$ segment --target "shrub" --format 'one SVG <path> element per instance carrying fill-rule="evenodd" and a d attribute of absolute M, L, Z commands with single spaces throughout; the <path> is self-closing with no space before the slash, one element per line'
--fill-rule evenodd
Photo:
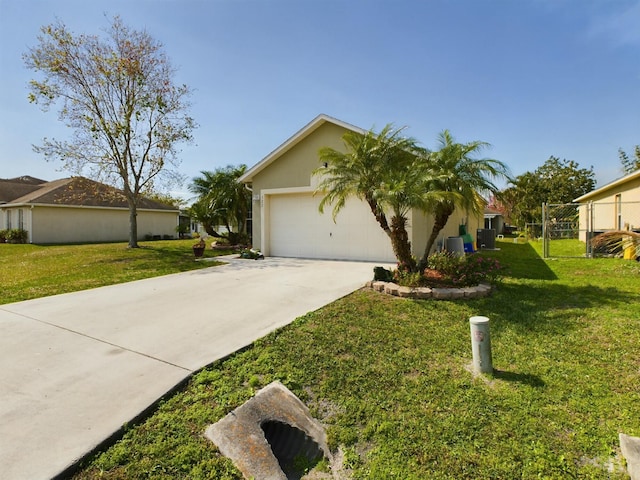
<path fill-rule="evenodd" d="M 492 283 L 498 281 L 504 269 L 496 259 L 476 254 L 472 255 L 462 256 L 448 252 L 440 252 L 430 255 L 427 267 L 423 272 L 410 273 L 397 270 L 394 273 L 394 281 L 400 285 L 412 287 L 441 285 L 461 287 L 476 285 L 483 282 Z"/>
<path fill-rule="evenodd" d="M 476 285 L 482 282 L 488 282 L 493 283 L 499 280 L 504 269 L 497 259 L 478 255 L 471 255 L 466 257 L 464 262 L 454 278 L 454 283 L 465 286 Z"/>
<path fill-rule="evenodd" d="M 0 243 L 4 243 L 7 241 L 8 231 L 3 229 L 4 230 L 0 230 Z"/>
<path fill-rule="evenodd" d="M 19 243 L 23 244 L 27 242 L 28 238 L 28 233 L 26 230 L 17 228 L 15 229 L 11 229 L 6 231 L 6 240 L 10 243 L 18 244 Z"/>
<path fill-rule="evenodd" d="M 394 280 L 393 272 L 383 267 L 377 266 L 378 267 L 374 267 L 374 281 L 378 281 L 391 282 Z"/>

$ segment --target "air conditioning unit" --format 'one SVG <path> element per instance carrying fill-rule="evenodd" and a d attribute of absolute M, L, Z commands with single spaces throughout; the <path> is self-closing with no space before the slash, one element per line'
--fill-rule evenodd
<path fill-rule="evenodd" d="M 479 249 L 495 249 L 496 229 L 477 229 L 477 244 Z"/>

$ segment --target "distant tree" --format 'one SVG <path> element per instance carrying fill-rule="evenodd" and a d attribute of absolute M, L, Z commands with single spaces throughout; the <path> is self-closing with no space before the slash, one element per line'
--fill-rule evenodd
<path fill-rule="evenodd" d="M 129 248 L 137 247 L 137 208 L 140 197 L 143 193 L 154 189 L 154 184 L 166 183 L 179 178 L 177 171 L 170 168 L 178 165 L 176 144 L 191 141 L 191 133 L 195 126 L 193 119 L 187 115 L 189 90 L 186 85 L 176 86 L 173 82 L 174 70 L 159 43 L 144 31 L 133 30 L 124 25 L 119 17 L 114 17 L 105 39 L 92 35 L 73 35 L 62 22 L 42 27 L 38 45 L 24 54 L 25 66 L 43 75 L 43 79 L 30 81 L 30 101 L 41 105 L 45 111 L 60 99 L 59 119 L 74 131 L 68 142 L 45 138 L 42 145 L 34 147 L 36 152 L 44 154 L 45 158 L 62 160 L 64 168 L 101 181 L 114 183 L 124 191 L 128 202 L 130 223 Z"/>
<path fill-rule="evenodd" d="M 640 145 L 636 145 L 634 148 L 633 158 L 629 158 L 628 154 L 622 149 L 618 149 L 618 153 L 622 168 L 624 174 L 626 175 L 640 169 Z"/>
<path fill-rule="evenodd" d="M 527 172 L 518 176 L 510 182 L 511 186 L 503 191 L 501 195 L 503 202 L 511 212 L 512 220 L 520 227 L 524 227 L 526 223 L 542 223 L 542 203 L 557 204 L 571 203 L 575 199 L 595 189 L 595 175 L 592 166 L 588 169 L 580 168 L 577 162 L 551 156 L 544 164 L 533 172 Z"/>
<path fill-rule="evenodd" d="M 167 193 L 157 192 L 150 193 L 144 194 L 145 198 L 167 205 L 169 205 L 177 209 L 181 209 L 186 206 L 186 202 L 183 198 L 175 197 Z"/>
<path fill-rule="evenodd" d="M 208 234 L 217 237 L 224 236 L 215 229 L 220 225 L 225 227 L 228 233 L 226 237 L 233 243 L 237 242 L 239 236 L 246 235 L 248 214 L 251 207 L 251 192 L 238 179 L 245 173 L 247 166 L 243 164 L 238 166 L 231 165 L 211 171 L 201 171 L 201 176 L 193 179 L 189 187 L 190 191 L 199 197 L 190 210 L 193 215 L 203 226 Z"/>

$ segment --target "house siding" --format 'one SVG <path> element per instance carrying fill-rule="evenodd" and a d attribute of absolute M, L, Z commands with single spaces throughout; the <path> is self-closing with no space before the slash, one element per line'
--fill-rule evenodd
<path fill-rule="evenodd" d="M 34 243 L 71 243 L 96 242 L 127 241 L 129 236 L 129 211 L 122 209 L 75 207 L 35 206 L 24 211 L 29 212 L 29 216 L 25 216 L 25 226 L 29 233 L 29 242 Z M 178 212 L 144 211 L 138 210 L 138 238 L 143 239 L 147 234 L 158 235 L 169 235 L 173 238 L 176 234 L 175 229 L 178 221 Z"/>
<path fill-rule="evenodd" d="M 276 158 L 267 166 L 255 174 L 252 179 L 253 200 L 252 204 L 253 218 L 253 246 L 264 251 L 268 255 L 270 242 L 268 230 L 263 236 L 263 225 L 269 225 L 269 209 L 270 195 L 274 190 L 281 192 L 290 188 L 292 192 L 313 191 L 318 179 L 312 179 L 311 172 L 320 166 L 319 150 L 326 146 L 342 152 L 347 152 L 342 137 L 348 130 L 342 126 L 329 122 L 324 122 L 294 145 Z M 409 214 L 408 234 L 412 244 L 412 251 L 417 258 L 421 257 L 434 224 L 433 218 L 418 211 L 414 211 Z M 440 233 L 438 240 L 451 236 L 458 236 L 459 225 L 463 223 L 467 225 L 467 231 L 475 238 L 477 229 L 483 225 L 483 215 L 473 216 L 456 210 Z M 330 206 L 325 211 L 325 215 L 331 215 Z"/>
<path fill-rule="evenodd" d="M 580 240 L 587 241 L 587 230 L 598 232 L 618 229 L 618 213 L 619 213 L 623 229 L 627 224 L 630 229 L 636 230 L 640 229 L 640 175 L 621 183 L 617 183 L 608 188 L 597 190 L 580 198 L 579 217 Z M 589 229 L 590 217 L 593 217 L 593 224 Z M 618 198 L 620 211 L 618 212 Z"/>
<path fill-rule="evenodd" d="M 286 188 L 292 188 L 307 187 L 311 189 L 312 182 L 310 173 L 321 165 L 318 152 L 322 147 L 330 147 L 343 152 L 347 151 L 341 138 L 347 130 L 340 126 L 328 122 L 323 124 L 286 152 L 279 156 L 277 160 L 254 176 L 252 184 L 254 199 L 252 203 L 253 217 L 253 229 L 252 234 L 254 247 L 261 248 L 262 225 L 261 218 L 261 203 L 264 199 L 258 200 L 261 196 L 263 190 Z"/>

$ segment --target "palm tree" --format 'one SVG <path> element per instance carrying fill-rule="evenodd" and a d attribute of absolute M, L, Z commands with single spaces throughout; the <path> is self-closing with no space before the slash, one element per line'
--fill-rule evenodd
<path fill-rule="evenodd" d="M 592 245 L 595 249 L 599 249 L 615 253 L 619 256 L 623 256 L 623 252 L 630 251 L 633 258 L 640 259 L 640 233 L 624 230 L 615 230 L 602 233 L 591 240 Z"/>
<path fill-rule="evenodd" d="M 430 205 L 430 209 L 434 216 L 434 224 L 426 246 L 423 256 L 418 265 L 420 269 L 427 265 L 427 259 L 437 238 L 456 208 L 461 208 L 478 216 L 483 212 L 485 201 L 482 195 L 497 194 L 498 188 L 493 181 L 502 178 L 509 179 L 509 169 L 504 163 L 493 159 L 477 159 L 472 156 L 489 146 L 488 142 L 474 141 L 465 144 L 457 143 L 447 129 L 439 134 L 439 150 L 430 155 L 429 167 L 432 171 L 432 181 L 429 186 L 428 190 L 454 193 L 458 195 L 438 199 Z"/>
<path fill-rule="evenodd" d="M 246 226 L 249 209 L 251 205 L 251 192 L 237 180 L 246 171 L 247 166 L 243 164 L 238 166 L 229 166 L 212 171 L 201 171 L 202 176 L 194 178 L 188 189 L 199 196 L 192 209 L 197 219 L 202 222 L 208 234 L 215 236 L 222 236 L 214 230 L 217 225 L 224 225 L 229 233 L 229 239 L 233 244 L 238 234 L 246 234 Z"/>
<path fill-rule="evenodd" d="M 349 198 L 356 197 L 367 203 L 377 222 L 389 238 L 400 269 L 411 272 L 416 270 L 416 262 L 411 253 L 411 245 L 407 231 L 408 213 L 414 207 L 425 208 L 431 197 L 425 190 L 424 159 L 428 157 L 428 152 L 418 146 L 415 139 L 401 136 L 403 128 L 395 128 L 389 123 L 377 134 L 372 130 L 362 133 L 348 131 L 342 137 L 346 147 L 347 154 L 328 147 L 319 150 L 320 161 L 326 166 L 316 169 L 313 173 L 322 176 L 316 191 L 324 195 L 319 206 L 322 213 L 327 205 L 333 205 L 333 216 L 334 220 Z"/>

